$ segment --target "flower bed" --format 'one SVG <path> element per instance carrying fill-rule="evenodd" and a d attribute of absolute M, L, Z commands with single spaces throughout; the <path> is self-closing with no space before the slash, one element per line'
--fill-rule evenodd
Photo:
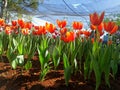
<path fill-rule="evenodd" d="M 57 20 L 57 26 L 48 23 L 47 22 L 45 26 L 35 26 L 30 22 L 26 22 L 21 19 L 18 19 L 18 21 L 12 21 L 11 25 L 6 24 L 3 19 L 0 19 L 0 51 L 1 61 L 5 62 L 3 56 L 7 57 L 9 63 L 13 69 L 17 69 L 19 67 L 21 76 L 23 74 L 25 70 L 30 71 L 33 66 L 33 62 L 32 58 L 36 56 L 38 57 L 39 64 L 38 62 L 40 73 L 39 80 L 44 81 L 45 78 L 48 73 L 52 70 L 56 71 L 59 70 L 59 66 L 63 66 L 62 70 L 64 77 L 61 78 L 66 80 L 65 81 L 66 86 L 69 86 L 71 78 L 74 76 L 79 75 L 83 77 L 83 81 L 88 81 L 94 78 L 95 85 L 95 89 L 97 90 L 101 84 L 103 77 L 103 81 L 110 87 L 110 83 L 109 78 L 111 77 L 115 79 L 115 75 L 116 75 L 118 69 L 118 65 L 120 61 L 120 54 L 119 56 L 120 45 L 118 45 L 112 41 L 111 36 L 118 30 L 118 26 L 113 22 L 112 21 L 108 22 L 103 22 L 104 15 L 104 11 L 100 16 L 96 13 L 90 14 L 90 26 L 91 30 L 83 30 L 83 23 L 74 21 L 69 29 L 66 25 L 67 25 L 67 21 L 63 20 Z M 102 36 L 106 31 L 107 33 L 107 39 L 102 40 Z"/>

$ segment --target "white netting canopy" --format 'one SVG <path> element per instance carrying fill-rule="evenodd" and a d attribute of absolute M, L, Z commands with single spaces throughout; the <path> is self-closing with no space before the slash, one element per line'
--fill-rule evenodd
<path fill-rule="evenodd" d="M 25 7 L 25 9 L 32 13 L 34 13 L 34 17 L 36 18 L 45 20 L 50 22 L 55 23 L 55 20 L 58 19 L 65 19 L 69 22 L 76 20 L 82 21 L 83 22 L 87 22 L 88 20 L 88 15 L 91 13 L 95 12 L 102 13 L 100 12 L 105 11 L 105 15 L 118 14 L 120 13 L 120 0 L 43 0 L 43 2 L 39 2 L 38 9 L 36 10 L 32 10 L 29 8 Z"/>

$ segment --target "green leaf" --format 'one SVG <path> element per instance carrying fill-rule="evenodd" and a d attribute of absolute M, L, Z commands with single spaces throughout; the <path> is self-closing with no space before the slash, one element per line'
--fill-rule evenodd
<path fill-rule="evenodd" d="M 72 72 L 71 68 L 72 70 L 71 66 L 69 66 L 65 68 L 64 71 L 65 82 L 68 87 L 68 82 L 69 82 L 71 75 L 71 70 Z"/>
<path fill-rule="evenodd" d="M 105 73 L 104 71 L 105 75 L 105 81 L 106 83 L 109 87 L 110 88 L 109 76 L 110 72 L 110 67 L 109 69 L 110 66 L 108 64 L 108 68 L 105 68 Z"/>
<path fill-rule="evenodd" d="M 16 41 L 13 37 L 13 43 L 16 48 L 18 45 L 17 39 Z"/>
<path fill-rule="evenodd" d="M 8 48 L 7 53 L 7 57 L 10 63 L 14 60 L 15 60 L 17 56 L 16 52 L 15 54 L 11 48 Z"/>
<path fill-rule="evenodd" d="M 42 70 L 40 74 L 40 80 L 43 81 L 50 68 L 48 65 L 47 67 Z"/>
<path fill-rule="evenodd" d="M 29 59 L 25 65 L 25 69 L 28 70 L 31 68 L 32 68 L 32 63 Z"/>
<path fill-rule="evenodd" d="M 18 47 L 19 54 L 23 54 L 23 45 L 24 44 L 20 43 L 19 42 Z"/>
<path fill-rule="evenodd" d="M 50 59 L 50 52 L 49 54 L 48 50 L 46 50 L 45 59 L 45 63 L 49 63 L 48 62 Z"/>
<path fill-rule="evenodd" d="M 90 70 L 90 63 L 91 65 L 90 55 L 87 55 L 84 65 L 84 76 L 86 80 L 91 71 Z"/>
<path fill-rule="evenodd" d="M 90 67 L 91 65 L 91 70 L 92 68 L 95 74 L 96 82 L 96 89 L 94 90 L 97 90 L 100 84 L 101 80 L 101 73 L 99 67 L 99 65 L 95 57 L 95 56 L 90 53 L 91 63 Z"/>
<path fill-rule="evenodd" d="M 69 63 L 68 58 L 64 52 L 63 57 L 64 68 L 66 68 L 70 66 Z"/>
<path fill-rule="evenodd" d="M 17 63 L 16 59 L 12 61 L 11 64 L 12 68 L 15 69 L 16 69 L 18 63 Z"/>
<path fill-rule="evenodd" d="M 0 54 L 2 54 L 3 47 L 1 38 L 0 40 Z"/>
<path fill-rule="evenodd" d="M 77 69 L 77 61 L 75 57 L 74 61 L 75 69 Z"/>
<path fill-rule="evenodd" d="M 52 56 L 55 69 L 56 69 L 60 62 L 59 52 L 57 48 L 54 48 Z"/>

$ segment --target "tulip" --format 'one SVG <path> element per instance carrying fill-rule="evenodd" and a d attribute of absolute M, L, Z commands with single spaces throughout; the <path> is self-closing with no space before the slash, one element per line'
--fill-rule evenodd
<path fill-rule="evenodd" d="M 27 28 L 23 28 L 22 30 L 21 28 L 21 32 L 23 35 L 27 35 L 30 34 L 29 29 Z"/>
<path fill-rule="evenodd" d="M 0 26 L 4 26 L 5 24 L 5 23 L 4 19 L 1 19 L 0 17 Z"/>
<path fill-rule="evenodd" d="M 65 27 L 67 23 L 66 20 L 61 20 L 61 21 L 57 19 L 56 22 L 59 28 L 64 28 Z"/>
<path fill-rule="evenodd" d="M 76 32 L 76 36 L 78 37 L 83 34 L 83 31 L 79 30 L 81 31 Z"/>
<path fill-rule="evenodd" d="M 113 22 L 112 21 L 104 23 L 104 28 L 109 34 L 113 34 L 116 33 L 117 29 L 118 31 L 118 25 L 117 25 Z"/>
<path fill-rule="evenodd" d="M 33 24 L 30 22 L 26 22 L 24 28 L 28 28 L 30 30 L 32 28 Z"/>
<path fill-rule="evenodd" d="M 5 28 L 5 32 L 8 36 L 9 35 L 12 33 L 12 30 L 10 26 L 6 26 Z"/>
<path fill-rule="evenodd" d="M 83 31 L 83 34 L 87 37 L 89 37 L 91 34 L 91 32 L 87 31 Z"/>
<path fill-rule="evenodd" d="M 67 31 L 67 30 L 66 26 L 64 29 L 63 27 L 60 31 L 60 34 L 64 35 Z"/>
<path fill-rule="evenodd" d="M 83 24 L 80 22 L 74 21 L 72 24 L 73 29 L 77 30 L 81 30 L 83 28 Z"/>
<path fill-rule="evenodd" d="M 25 23 L 22 19 L 18 19 L 18 23 L 21 28 L 24 28 Z"/>
<path fill-rule="evenodd" d="M 104 26 L 102 22 L 100 25 L 96 26 L 91 24 L 90 27 L 92 30 L 98 30 L 98 31 L 101 37 L 104 33 L 103 30 Z"/>
<path fill-rule="evenodd" d="M 100 16 L 95 12 L 95 13 L 89 15 L 91 24 L 95 25 L 96 26 L 100 25 L 102 22 L 104 17 L 104 13 L 106 12 L 102 12 Z"/>
<path fill-rule="evenodd" d="M 51 24 L 47 23 L 46 22 L 45 28 L 48 32 L 53 33 L 55 32 L 56 28 L 53 24 L 49 23 Z"/>
<path fill-rule="evenodd" d="M 46 34 L 46 31 L 45 26 L 34 26 L 34 29 L 32 33 L 34 34 L 32 35 L 39 35 Z"/>
<path fill-rule="evenodd" d="M 71 42 L 75 40 L 75 32 L 71 31 L 67 32 L 66 32 L 65 36 L 61 36 L 61 40 L 63 40 L 65 42 Z"/>
<path fill-rule="evenodd" d="M 12 22 L 11 20 L 12 26 L 16 26 L 17 25 L 17 21 L 13 20 Z"/>

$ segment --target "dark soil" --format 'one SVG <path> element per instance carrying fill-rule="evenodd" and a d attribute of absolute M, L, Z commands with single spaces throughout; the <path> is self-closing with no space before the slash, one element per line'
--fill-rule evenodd
<path fill-rule="evenodd" d="M 28 71 L 24 70 L 23 71 L 21 75 L 20 70 L 20 68 L 18 68 L 15 70 L 13 70 L 8 62 L 4 61 L 5 62 L 0 62 L 0 90 L 95 90 L 95 82 L 94 80 L 84 81 L 84 80 L 83 76 L 79 73 L 75 74 L 77 75 L 72 75 L 71 79 L 68 86 L 65 85 L 64 74 L 63 68 L 62 70 L 60 67 L 60 69 L 56 71 L 57 70 L 50 70 L 46 77 L 44 81 L 40 81 L 39 79 L 40 71 L 39 61 L 38 60 L 34 58 L 33 63 L 33 68 Z M 100 90 L 120 90 L 120 75 L 119 73 L 114 81 L 112 78 L 110 80 L 111 88 L 108 88 L 103 82 L 101 85 L 99 89 Z"/>

